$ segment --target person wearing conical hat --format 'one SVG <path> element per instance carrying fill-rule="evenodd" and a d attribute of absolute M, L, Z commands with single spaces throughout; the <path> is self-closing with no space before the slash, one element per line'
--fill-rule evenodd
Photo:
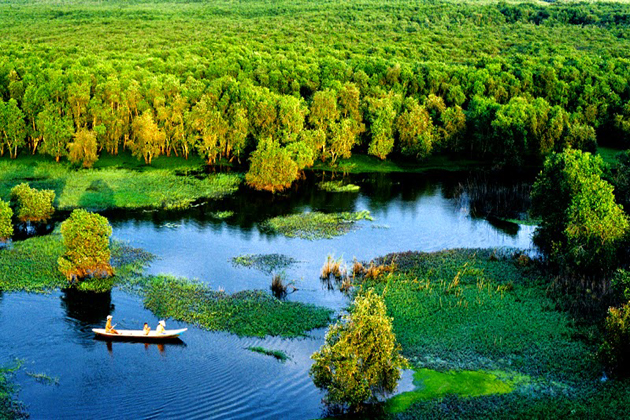
<path fill-rule="evenodd" d="M 108 314 L 107 319 L 106 325 L 105 327 L 106 333 L 117 334 L 119 333 L 113 328 L 113 327 L 111 324 L 112 316 Z"/>
<path fill-rule="evenodd" d="M 164 320 L 160 320 L 156 329 L 156 333 L 159 334 L 165 334 L 165 322 Z"/>

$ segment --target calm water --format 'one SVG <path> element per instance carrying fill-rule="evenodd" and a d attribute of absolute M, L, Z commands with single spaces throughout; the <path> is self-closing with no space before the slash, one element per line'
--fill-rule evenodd
<path fill-rule="evenodd" d="M 0 295 L 0 365 L 17 359 L 24 361 L 16 379 L 21 388 L 19 398 L 26 403 L 32 418 L 296 418 L 317 418 L 321 413 L 321 394 L 309 380 L 310 355 L 322 345 L 324 330 L 316 330 L 303 340 L 241 338 L 225 333 L 211 333 L 169 319 L 168 328 L 189 327 L 179 343 L 160 346 L 129 343 L 110 343 L 94 339 L 91 329 L 102 325 L 110 312 L 120 328 L 139 328 L 145 320 L 153 326 L 158 322 L 137 297 L 115 290 L 109 295 L 89 298 L 65 291 L 43 296 L 20 293 Z M 461 247 L 510 247 L 530 249 L 533 227 L 498 228 L 481 218 L 472 217 L 470 207 L 478 208 L 479 192 L 470 188 L 470 179 L 460 174 L 444 176 L 410 175 L 377 175 L 355 176 L 348 180 L 361 186 L 361 193 L 326 193 L 317 189 L 314 175 L 286 194 L 275 196 L 244 190 L 225 201 L 206 203 L 186 212 L 144 212 L 107 214 L 114 228 L 114 237 L 154 253 L 159 258 L 148 268 L 150 273 L 164 273 L 194 278 L 230 292 L 246 289 L 269 289 L 271 275 L 255 270 L 231 265 L 230 259 L 243 254 L 280 253 L 300 261 L 284 271 L 287 278 L 294 281 L 298 290 L 287 298 L 340 309 L 348 302 L 341 293 L 328 290 L 319 280 L 320 269 L 329 254 L 349 262 L 354 258 L 364 261 L 392 252 L 411 250 L 429 251 Z M 375 220 L 358 222 L 357 229 L 338 238 L 310 241 L 273 235 L 260 228 L 261 222 L 272 216 L 310 211 L 352 211 L 369 210 Z M 291 358 L 286 364 L 245 349 L 257 345 L 286 352 Z M 39 382 L 28 373 L 58 378 L 58 385 Z M 230 210 L 235 214 L 224 220 L 216 218 L 216 212 Z M 504 208 L 494 188 L 485 201 L 498 200 L 498 207 Z M 517 191 L 514 181 L 506 181 L 502 187 Z"/>

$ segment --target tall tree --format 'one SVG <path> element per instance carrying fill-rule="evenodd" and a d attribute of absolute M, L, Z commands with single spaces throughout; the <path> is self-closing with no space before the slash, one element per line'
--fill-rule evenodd
<path fill-rule="evenodd" d="M 143 158 L 146 164 L 150 165 L 153 159 L 159 155 L 166 135 L 161 131 L 154 120 L 152 110 L 147 110 L 141 115 L 134 118 L 132 126 L 133 130 L 133 138 L 129 146 L 133 155 L 139 159 Z"/>

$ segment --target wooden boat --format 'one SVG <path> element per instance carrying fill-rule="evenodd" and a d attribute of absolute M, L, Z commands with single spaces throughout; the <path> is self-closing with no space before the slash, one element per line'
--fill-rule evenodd
<path fill-rule="evenodd" d="M 187 330 L 188 328 L 172 330 L 165 330 L 165 332 L 160 334 L 153 330 L 146 334 L 141 330 L 117 330 L 118 334 L 111 333 L 107 333 L 105 329 L 97 328 L 91 329 L 97 336 L 107 338 L 115 339 L 138 340 L 138 341 L 145 340 L 165 340 L 174 339 Z"/>

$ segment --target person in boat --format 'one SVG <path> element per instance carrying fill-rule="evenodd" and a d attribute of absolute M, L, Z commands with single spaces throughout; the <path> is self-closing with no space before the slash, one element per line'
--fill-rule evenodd
<path fill-rule="evenodd" d="M 111 326 L 111 321 L 113 317 L 110 315 L 108 315 L 107 318 L 105 329 L 106 333 L 117 334 L 118 334 L 118 331 L 114 329 L 112 325 Z"/>
<path fill-rule="evenodd" d="M 160 320 L 156 329 L 156 333 L 159 334 L 165 334 L 165 322 L 164 320 Z"/>
<path fill-rule="evenodd" d="M 145 322 L 144 324 L 143 331 L 144 335 L 148 335 L 151 329 L 148 325 L 149 324 Z"/>

